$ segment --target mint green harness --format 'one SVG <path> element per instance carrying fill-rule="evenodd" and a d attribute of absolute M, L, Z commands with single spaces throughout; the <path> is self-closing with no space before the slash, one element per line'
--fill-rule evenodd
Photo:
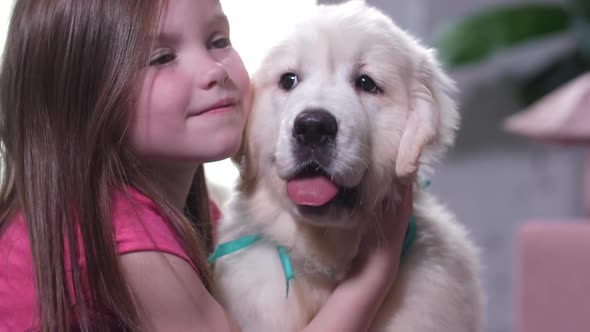
<path fill-rule="evenodd" d="M 211 264 L 221 257 L 238 251 L 252 245 L 264 237 L 260 234 L 256 234 L 252 235 L 247 235 L 218 245 L 213 252 L 208 258 L 208 262 Z M 290 279 L 291 280 L 295 278 L 292 265 L 287 251 L 285 247 L 278 245 L 276 247 L 278 255 L 282 265 L 286 281 L 286 296 L 288 296 Z M 416 230 L 416 226 L 415 217 L 412 215 L 410 219 L 402 246 L 401 256 L 403 256 L 411 246 L 412 242 L 414 241 Z"/>

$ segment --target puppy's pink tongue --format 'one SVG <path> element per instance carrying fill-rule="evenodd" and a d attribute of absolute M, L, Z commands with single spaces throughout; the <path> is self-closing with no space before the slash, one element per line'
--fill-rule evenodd
<path fill-rule="evenodd" d="M 289 196 L 294 203 L 299 205 L 322 206 L 336 196 L 338 189 L 336 185 L 323 176 L 319 176 L 315 177 L 294 179 L 287 182 L 287 191 Z"/>

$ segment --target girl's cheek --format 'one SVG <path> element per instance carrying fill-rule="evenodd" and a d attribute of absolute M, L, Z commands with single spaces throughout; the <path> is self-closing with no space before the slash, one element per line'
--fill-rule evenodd
<path fill-rule="evenodd" d="M 250 82 L 249 77 L 245 69 L 244 69 L 240 71 L 235 79 L 237 85 L 241 95 L 245 98 L 249 95 L 250 91 Z"/>
<path fill-rule="evenodd" d="M 249 91 L 250 87 L 250 80 L 249 75 L 241 59 L 238 54 L 234 51 L 227 59 L 226 65 L 231 70 L 230 74 L 231 78 L 234 82 L 242 95 L 243 97 Z"/>
<path fill-rule="evenodd" d="M 244 112 L 245 112 L 244 116 L 246 117 L 249 113 L 251 109 L 252 105 L 253 95 L 253 91 L 249 80 L 248 79 L 245 85 L 245 87 L 242 95 L 243 97 Z"/>
<path fill-rule="evenodd" d="M 234 82 L 242 100 L 242 103 L 247 112 L 249 110 L 251 102 L 251 95 L 252 93 L 251 88 L 251 84 L 249 76 L 246 70 L 240 61 L 239 64 L 234 64 L 233 76 L 232 79 Z"/>

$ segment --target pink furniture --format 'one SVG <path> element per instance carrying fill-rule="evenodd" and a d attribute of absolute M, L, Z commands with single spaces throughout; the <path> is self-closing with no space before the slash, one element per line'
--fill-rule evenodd
<path fill-rule="evenodd" d="M 517 235 L 516 277 L 515 282 L 516 332 L 590 332 L 590 219 L 578 219 L 548 220 L 527 220 L 518 228 Z M 583 75 L 546 96 L 526 110 L 508 118 L 504 126 L 507 131 L 548 143 L 590 147 L 590 73 Z M 590 216 L 590 155 L 584 162 L 583 171 L 580 175 L 582 183 L 582 200 L 586 216 Z"/>
<path fill-rule="evenodd" d="M 516 298 L 516 332 L 590 332 L 590 220 L 562 220 L 558 221 L 532 220 L 523 224 L 518 230 L 517 239 L 516 276 L 515 290 Z"/>

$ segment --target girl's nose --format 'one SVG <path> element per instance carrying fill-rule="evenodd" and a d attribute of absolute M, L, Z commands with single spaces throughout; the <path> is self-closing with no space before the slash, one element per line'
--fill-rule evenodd
<path fill-rule="evenodd" d="M 207 90 L 217 86 L 225 86 L 229 80 L 229 76 L 227 71 L 225 67 L 221 62 L 209 59 L 206 64 L 206 70 L 204 70 L 201 78 L 199 78 L 200 83 L 200 87 Z"/>

